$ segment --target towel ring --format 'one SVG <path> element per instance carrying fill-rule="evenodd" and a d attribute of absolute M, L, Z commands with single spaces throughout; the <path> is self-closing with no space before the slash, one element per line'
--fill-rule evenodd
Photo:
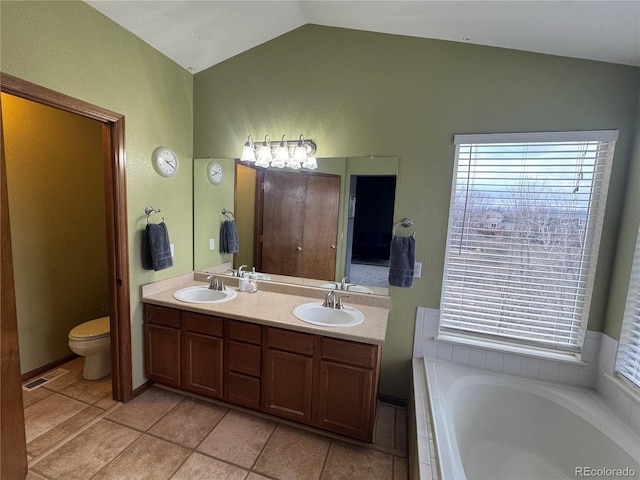
<path fill-rule="evenodd" d="M 405 228 L 411 227 L 413 225 L 413 221 L 409 218 L 404 218 L 399 222 L 394 225 L 393 229 L 393 233 L 394 237 L 396 234 L 396 229 L 400 226 L 404 227 Z M 414 231 L 411 236 L 415 237 L 415 231 Z"/>
<path fill-rule="evenodd" d="M 160 209 L 156 209 L 151 206 L 147 206 L 144 211 L 147 217 L 147 224 L 151 223 L 150 222 L 150 216 L 156 213 L 158 213 L 162 211 Z M 162 220 L 164 223 L 164 217 L 163 215 Z"/>
<path fill-rule="evenodd" d="M 230 219 L 235 221 L 234 213 L 223 208 L 221 212 L 224 216 L 229 217 L 229 216 L 232 218 Z"/>

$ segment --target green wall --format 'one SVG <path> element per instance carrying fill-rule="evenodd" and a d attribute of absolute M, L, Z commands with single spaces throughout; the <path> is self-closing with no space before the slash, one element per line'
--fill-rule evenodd
<path fill-rule="evenodd" d="M 630 278 L 632 263 L 640 221 L 640 99 L 639 99 L 636 121 L 634 142 L 629 166 L 626 177 L 625 200 L 622 207 L 619 237 L 614 263 L 606 316 L 606 321 L 603 326 L 603 331 L 612 338 L 619 339 L 621 330 Z"/>
<path fill-rule="evenodd" d="M 0 6 L 0 67 L 3 72 L 125 115 L 127 204 L 130 266 L 133 385 L 134 389 L 144 383 L 142 317 L 139 289 L 140 285 L 190 271 L 192 267 L 192 192 L 193 75 L 83 2 L 1 1 Z M 147 271 L 141 268 L 140 247 L 141 234 L 146 222 L 144 209 L 148 204 L 160 209 L 168 226 L 171 241 L 175 246 L 174 267 L 159 272 Z M 153 149 L 159 145 L 169 146 L 178 154 L 182 163 L 176 176 L 164 179 L 155 173 L 150 160 Z"/>
<path fill-rule="evenodd" d="M 453 134 L 542 131 L 620 129 L 615 158 L 589 327 L 600 331 L 603 327 L 626 178 L 634 135 L 640 68 L 458 43 L 307 25 L 194 75 L 194 149 L 196 156 L 238 156 L 249 133 L 255 137 L 303 134 L 318 144 L 318 157 L 399 156 L 395 218 L 412 217 L 417 239 L 417 261 L 423 262 L 423 274 L 410 289 L 391 288 L 390 318 L 383 355 L 381 393 L 403 397 L 408 395 L 416 306 L 439 307 L 454 150 Z M 277 58 L 298 59 L 281 69 Z"/>
<path fill-rule="evenodd" d="M 620 129 L 589 328 L 619 337 L 619 320 L 604 321 L 606 311 L 619 316 L 608 302 L 611 276 L 617 288 L 626 290 L 625 265 L 631 263 L 630 236 L 638 229 L 638 182 L 624 179 L 630 174 L 637 180 L 639 165 L 637 144 L 632 158 L 640 78 L 639 68 L 456 43 L 307 25 L 213 67 L 194 76 L 82 2 L 0 2 L 0 68 L 4 72 L 125 115 L 134 389 L 143 383 L 142 307 L 139 295 L 139 285 L 191 271 L 193 255 L 191 193 L 191 157 L 237 158 L 248 133 L 255 137 L 304 134 L 318 143 L 318 157 L 399 156 L 396 218 L 412 217 L 418 241 L 417 260 L 423 262 L 423 275 L 411 289 L 392 288 L 390 321 L 383 358 L 382 393 L 407 397 L 416 306 L 438 307 L 439 303 L 454 148 L 452 142 L 455 133 L 477 133 L 601 129 Z M 174 267 L 160 272 L 146 271 L 140 267 L 140 233 L 145 226 L 144 206 L 160 207 L 175 247 Z M 170 146 L 183 162 L 176 177 L 161 178 L 151 169 L 150 154 L 157 145 Z M 287 70 L 280 68 L 277 58 L 300 59 L 299 65 L 289 61 Z M 625 221 L 616 253 L 621 213 Z"/>
<path fill-rule="evenodd" d="M 101 125 L 96 121 L 2 93 L 2 109 L 13 251 L 21 367 L 21 373 L 29 372 L 71 354 L 68 344 L 68 333 L 76 325 L 105 314 L 110 301 L 107 268 L 103 154 Z"/>

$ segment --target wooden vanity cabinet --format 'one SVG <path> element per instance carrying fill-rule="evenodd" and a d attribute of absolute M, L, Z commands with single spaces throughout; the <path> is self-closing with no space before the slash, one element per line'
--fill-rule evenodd
<path fill-rule="evenodd" d="M 231 320 L 226 320 L 227 335 L 225 341 L 225 350 L 227 359 L 225 372 L 226 394 L 225 399 L 232 403 L 247 407 L 256 409 L 260 408 L 261 398 L 262 354 L 262 327 L 259 325 Z"/>
<path fill-rule="evenodd" d="M 224 320 L 218 317 L 183 311 L 181 319 L 182 335 L 182 389 L 219 399 L 223 399 L 223 324 Z"/>
<path fill-rule="evenodd" d="M 372 441 L 375 415 L 381 350 L 380 346 L 310 334 L 158 306 L 145 304 L 145 373 L 147 378 L 161 383 L 310 425 L 365 441 Z"/>
<path fill-rule="evenodd" d="M 174 309 L 147 304 L 144 305 L 145 364 L 145 376 L 150 379 L 169 386 L 181 387 L 181 348 L 180 311 Z"/>
<path fill-rule="evenodd" d="M 320 337 L 320 354 L 318 380 L 315 391 L 316 405 L 314 422 L 318 427 L 367 441 L 372 441 L 375 414 L 380 350 L 378 346 L 324 337 Z"/>
<path fill-rule="evenodd" d="M 264 373 L 263 382 L 263 400 L 262 405 L 264 410 L 278 416 L 305 423 L 311 423 L 312 417 L 314 346 L 314 335 L 267 327 L 265 337 Z"/>

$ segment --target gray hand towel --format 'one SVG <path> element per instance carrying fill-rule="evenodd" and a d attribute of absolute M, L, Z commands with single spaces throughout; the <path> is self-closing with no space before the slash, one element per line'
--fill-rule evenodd
<path fill-rule="evenodd" d="M 394 286 L 408 288 L 412 286 L 414 270 L 415 254 L 415 236 L 400 237 L 394 236 L 391 242 L 389 266 L 389 285 Z"/>
<path fill-rule="evenodd" d="M 220 235 L 220 251 L 223 253 L 238 253 L 239 249 L 239 245 L 237 229 L 235 222 L 230 220 L 225 220 L 221 226 Z"/>
<path fill-rule="evenodd" d="M 144 269 L 159 271 L 173 266 L 168 232 L 165 222 L 157 224 L 147 224 L 145 232 L 143 232 L 142 247 L 142 264 Z"/>

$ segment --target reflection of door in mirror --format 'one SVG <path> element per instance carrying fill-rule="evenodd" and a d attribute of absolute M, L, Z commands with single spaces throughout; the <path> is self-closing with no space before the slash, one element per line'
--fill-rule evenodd
<path fill-rule="evenodd" d="M 340 196 L 340 176 L 314 173 L 265 170 L 260 172 L 263 177 L 264 186 L 262 190 L 261 215 L 262 225 L 261 248 L 257 248 L 256 266 L 261 271 L 268 273 L 324 280 L 331 280 L 335 279 L 337 234 Z"/>
<path fill-rule="evenodd" d="M 396 180 L 396 175 L 350 175 L 350 198 L 349 215 L 347 227 L 347 257 L 345 269 L 345 276 L 349 278 L 351 283 L 388 288 L 388 270 L 394 211 Z"/>

